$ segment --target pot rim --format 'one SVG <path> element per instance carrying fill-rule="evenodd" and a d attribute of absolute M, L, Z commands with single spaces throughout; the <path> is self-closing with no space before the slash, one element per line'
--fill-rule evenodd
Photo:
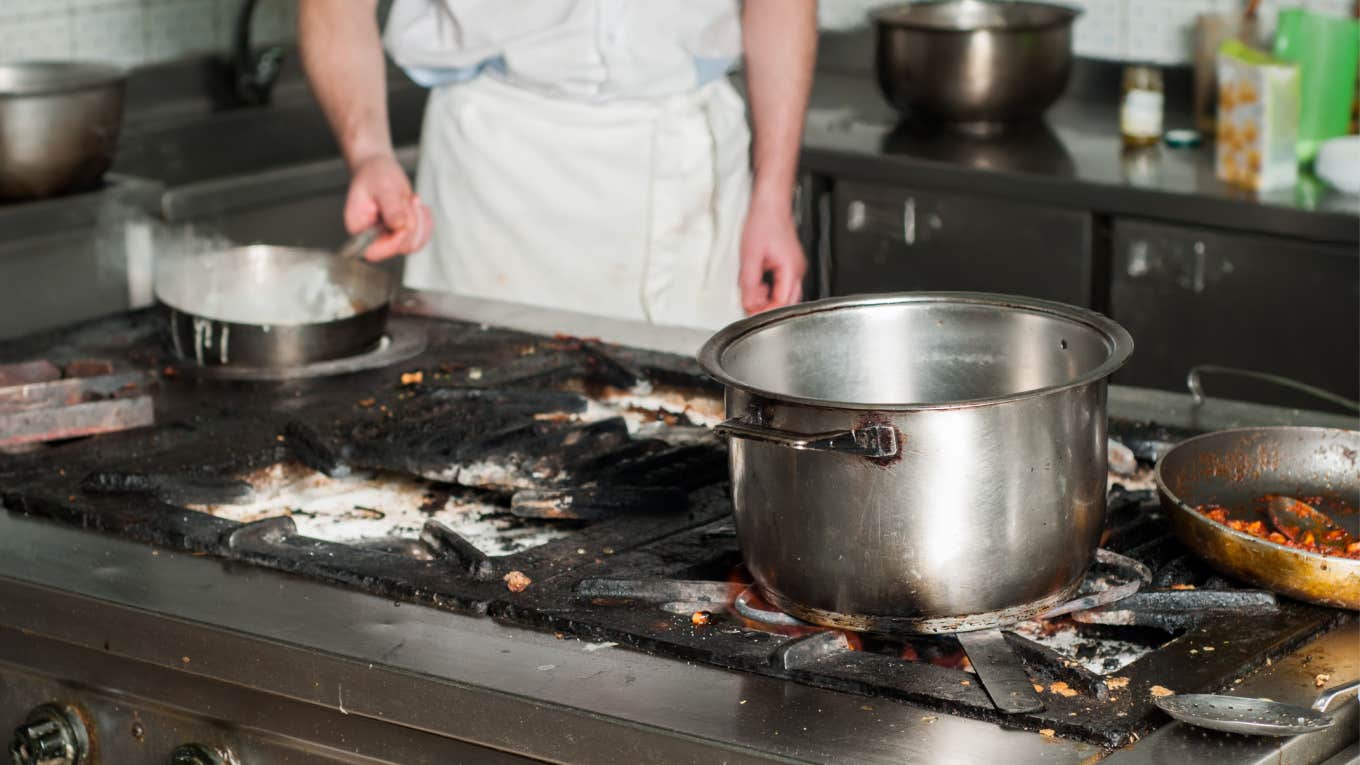
<path fill-rule="evenodd" d="M 22 72 L 31 71 L 46 71 L 54 74 L 56 82 L 19 84 L 0 88 L 0 98 L 55 95 L 120 85 L 126 78 L 126 71 L 123 67 L 112 64 L 88 61 L 37 60 L 0 63 L 0 71 L 7 70 Z"/>
<path fill-rule="evenodd" d="M 1027 7 L 1041 7 L 1053 10 L 1054 16 L 1051 20 L 1032 23 L 986 23 L 964 28 L 943 26 L 906 18 L 906 11 L 925 6 L 956 3 L 960 0 L 919 0 L 874 9 L 867 14 L 875 23 L 884 27 L 928 32 L 966 34 L 983 31 L 1006 32 L 1037 31 L 1071 26 L 1082 13 L 1080 9 L 1054 3 L 1023 0 L 1008 0 L 1008 5 Z"/>
<path fill-rule="evenodd" d="M 1094 311 L 1053 301 L 1018 296 L 979 292 L 902 292 L 829 298 L 783 307 L 738 320 L 714 334 L 700 349 L 696 359 L 708 375 L 726 386 L 742 390 L 765 399 L 826 409 L 899 412 L 951 410 L 992 406 L 1042 397 L 1104 380 L 1126 363 L 1134 348 L 1133 338 L 1120 324 Z M 737 379 L 725 370 L 721 358 L 724 351 L 739 340 L 768 326 L 801 316 L 856 307 L 904 303 L 925 303 L 929 302 L 969 304 L 1017 310 L 1048 315 L 1082 324 L 1102 334 L 1109 349 L 1107 357 L 1100 365 L 1065 383 L 996 396 L 941 402 L 845 402 L 772 392 Z"/>

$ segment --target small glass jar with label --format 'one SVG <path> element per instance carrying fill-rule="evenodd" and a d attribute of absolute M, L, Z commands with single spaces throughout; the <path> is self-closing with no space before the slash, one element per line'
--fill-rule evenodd
<path fill-rule="evenodd" d="M 1163 131 L 1164 97 L 1163 77 L 1159 68 L 1138 64 L 1125 67 L 1123 74 L 1122 95 L 1120 115 L 1120 128 L 1124 147 L 1138 148 L 1156 145 L 1161 139 Z"/>

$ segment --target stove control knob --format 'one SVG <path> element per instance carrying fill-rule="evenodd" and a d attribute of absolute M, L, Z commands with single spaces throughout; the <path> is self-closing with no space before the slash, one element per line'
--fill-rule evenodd
<path fill-rule="evenodd" d="M 67 705 L 45 704 L 33 709 L 24 723 L 17 728 L 10 746 L 10 753 L 14 765 L 84 765 L 88 762 L 89 736 L 85 722 L 75 708 Z"/>
<path fill-rule="evenodd" d="M 172 752 L 170 759 L 170 765 L 237 765 L 238 761 L 230 750 L 220 747 L 193 743 L 189 743 L 179 747 Z"/>

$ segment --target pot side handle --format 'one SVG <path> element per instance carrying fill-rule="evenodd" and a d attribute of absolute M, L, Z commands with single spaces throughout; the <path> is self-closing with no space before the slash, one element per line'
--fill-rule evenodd
<path fill-rule="evenodd" d="M 734 418 L 714 426 L 713 430 L 717 435 L 772 444 L 803 451 L 834 452 L 847 455 L 882 459 L 896 456 L 899 451 L 897 432 L 889 425 L 871 425 L 856 429 L 810 434 L 804 434 L 753 424 L 741 418 Z"/>

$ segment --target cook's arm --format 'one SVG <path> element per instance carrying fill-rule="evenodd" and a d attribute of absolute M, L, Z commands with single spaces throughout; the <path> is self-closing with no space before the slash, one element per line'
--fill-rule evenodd
<path fill-rule="evenodd" d="M 792 204 L 802 132 L 815 58 L 817 33 L 815 0 L 744 0 L 742 24 L 748 96 L 753 126 L 753 190 L 742 240 L 740 284 L 744 309 L 750 314 L 801 300 L 801 283 L 807 265 L 793 220 Z M 767 289 L 762 280 L 766 271 L 773 274 L 773 286 Z"/>
<path fill-rule="evenodd" d="M 418 250 L 429 237 L 431 225 L 430 213 L 413 192 L 407 175 L 396 159 L 389 132 L 384 58 L 377 20 L 377 0 L 299 0 L 299 41 L 303 65 L 313 90 L 328 119 L 353 177 L 344 212 L 345 227 L 352 233 L 380 221 L 391 232 L 377 240 L 365 253 L 372 260 Z"/>

